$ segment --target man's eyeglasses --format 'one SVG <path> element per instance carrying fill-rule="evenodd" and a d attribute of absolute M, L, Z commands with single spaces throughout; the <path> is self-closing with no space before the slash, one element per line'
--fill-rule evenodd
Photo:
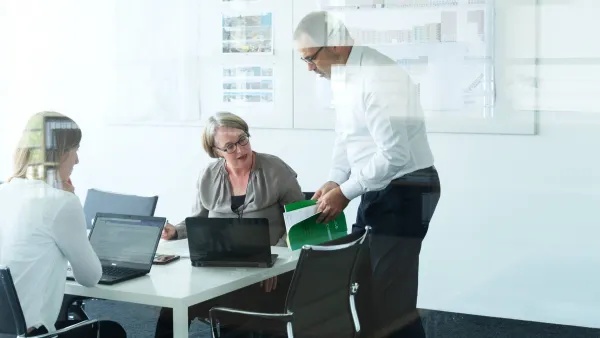
<path fill-rule="evenodd" d="M 240 146 L 244 146 L 248 145 L 249 141 L 249 137 L 246 135 L 242 135 L 238 140 L 238 141 L 234 143 L 230 143 L 225 146 L 225 148 L 219 148 L 215 146 L 216 149 L 220 150 L 229 154 L 234 153 L 237 149 L 238 145 Z"/>
<path fill-rule="evenodd" d="M 322 47 L 318 48 L 318 50 L 311 56 L 304 58 L 306 57 L 301 57 L 301 61 L 302 60 L 310 64 L 315 65 L 315 63 L 314 61 L 317 56 L 321 51 L 324 47 L 323 45 Z"/>

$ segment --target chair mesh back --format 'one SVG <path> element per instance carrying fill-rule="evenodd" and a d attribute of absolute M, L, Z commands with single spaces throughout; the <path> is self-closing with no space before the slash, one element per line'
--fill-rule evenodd
<path fill-rule="evenodd" d="M 127 195 L 101 191 L 94 189 L 89 189 L 84 204 L 84 211 L 86 218 L 87 227 L 91 228 L 91 223 L 97 213 L 106 213 L 121 214 L 141 216 L 154 216 L 155 209 L 157 204 L 158 196 L 145 197 L 143 196 Z"/>
<path fill-rule="evenodd" d="M 373 305 L 372 300 L 373 296 L 372 285 L 372 269 L 370 251 L 370 232 L 361 246 L 355 269 L 355 278 L 359 286 L 358 292 L 355 299 L 356 310 L 360 321 L 361 331 L 360 337 L 370 337 L 374 329 Z M 347 236 L 321 244 L 327 246 L 348 243 L 359 239 L 365 234 L 365 229 L 356 231 Z"/>
<path fill-rule="evenodd" d="M 10 335 L 14 336 L 23 335 L 26 333 L 26 325 L 23 313 L 19 301 L 9 269 L 5 267 L 0 267 L 0 336 L 5 335 Z"/>
<path fill-rule="evenodd" d="M 355 280 L 354 271 L 355 265 L 361 246 L 357 244 L 343 249 L 328 251 L 319 251 L 303 248 L 288 295 L 286 309 L 293 313 L 293 325 L 294 337 L 355 337 L 355 328 L 350 307 L 350 289 Z"/>

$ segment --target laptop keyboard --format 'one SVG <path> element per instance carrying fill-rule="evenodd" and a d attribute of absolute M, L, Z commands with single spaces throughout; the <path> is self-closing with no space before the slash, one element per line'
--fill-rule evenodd
<path fill-rule="evenodd" d="M 133 270 L 135 269 L 121 267 L 113 266 L 104 266 L 102 267 L 103 273 L 103 275 L 105 275 L 117 277 L 127 276 L 139 272 L 138 270 Z"/>

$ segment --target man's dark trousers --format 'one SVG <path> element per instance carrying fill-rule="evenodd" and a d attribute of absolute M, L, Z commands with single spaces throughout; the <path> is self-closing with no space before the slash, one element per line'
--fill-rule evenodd
<path fill-rule="evenodd" d="M 427 232 L 429 224 L 440 197 L 440 182 L 438 174 L 433 166 L 403 176 L 393 181 L 383 190 L 365 193 L 362 197 L 358 210 L 356 223 L 353 230 L 357 231 L 367 225 L 372 227 L 372 235 L 370 248 L 372 273 L 373 278 L 372 301 L 375 332 L 375 337 L 404 338 L 420 338 L 425 337 L 423 326 L 416 308 L 417 303 L 419 256 L 422 242 Z"/>

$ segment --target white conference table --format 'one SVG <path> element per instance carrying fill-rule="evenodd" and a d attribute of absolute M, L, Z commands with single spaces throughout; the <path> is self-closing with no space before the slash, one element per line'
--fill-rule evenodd
<path fill-rule="evenodd" d="M 157 253 L 166 254 L 177 254 L 183 257 L 178 260 L 165 265 L 153 265 L 151 271 L 148 275 L 113 285 L 99 285 L 90 288 L 84 287 L 73 281 L 66 281 L 65 293 L 80 296 L 172 308 L 173 312 L 173 327 L 174 338 L 188 337 L 188 307 L 253 284 L 263 280 L 295 269 L 298 259 L 300 250 L 292 251 L 288 248 L 280 247 L 272 247 L 272 253 L 280 255 L 272 268 L 219 268 L 193 267 L 190 262 L 187 239 L 174 241 L 161 241 L 158 248 Z"/>

